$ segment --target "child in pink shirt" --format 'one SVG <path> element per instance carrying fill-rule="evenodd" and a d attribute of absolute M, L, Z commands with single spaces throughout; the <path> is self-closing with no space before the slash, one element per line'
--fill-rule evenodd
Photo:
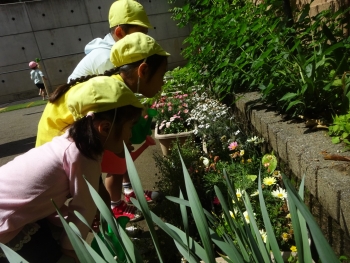
<path fill-rule="evenodd" d="M 62 253 L 72 254 L 72 247 L 66 233 L 62 236 L 59 246 L 53 238 L 47 226 L 46 218 L 55 213 L 55 208 L 51 200 L 60 208 L 64 207 L 67 200 L 72 198 L 68 205 L 68 212 L 67 221 L 72 222 L 77 226 L 84 239 L 89 230 L 74 214 L 74 210 L 80 212 L 91 226 L 96 212 L 96 208 L 83 177 L 96 189 L 98 188 L 101 174 L 101 161 L 104 150 L 110 151 L 118 155 L 123 156 L 123 141 L 130 148 L 131 129 L 142 113 L 142 105 L 131 90 L 122 82 L 109 77 L 99 76 L 74 86 L 67 98 L 67 105 L 75 121 L 65 133 L 40 147 L 31 150 L 0 167 L 0 242 L 4 243 L 30 262 L 55 262 L 61 257 Z M 0 262 L 8 262 L 5 258 L 0 249 Z"/>

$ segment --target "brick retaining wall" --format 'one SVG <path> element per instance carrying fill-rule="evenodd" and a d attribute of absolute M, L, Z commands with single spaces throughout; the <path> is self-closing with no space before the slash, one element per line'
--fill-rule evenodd
<path fill-rule="evenodd" d="M 254 92 L 244 94 L 236 103 L 234 110 L 237 121 L 242 124 L 242 128 L 249 135 L 257 135 L 264 138 L 267 143 L 267 153 L 273 150 L 279 161 L 280 167 L 283 173 L 287 174 L 293 181 L 299 181 L 305 174 L 306 202 L 320 227 L 337 255 L 347 255 L 350 259 L 350 237 L 349 233 L 350 219 L 350 171 L 350 162 L 324 160 L 321 152 L 326 152 L 330 154 L 338 154 L 350 156 L 350 152 L 342 152 L 343 146 L 339 144 L 334 146 L 327 134 L 327 130 L 319 130 L 313 132 L 306 128 L 303 122 L 295 120 L 287 120 L 267 106 L 257 102 L 260 97 L 260 93 Z"/>

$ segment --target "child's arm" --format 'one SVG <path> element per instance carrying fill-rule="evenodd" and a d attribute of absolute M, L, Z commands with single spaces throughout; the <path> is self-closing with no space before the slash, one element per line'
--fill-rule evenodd
<path fill-rule="evenodd" d="M 74 211 L 78 211 L 86 220 L 91 226 L 97 210 L 89 191 L 87 184 L 82 176 L 84 175 L 87 181 L 97 190 L 99 186 L 99 180 L 101 173 L 100 162 L 89 159 L 83 156 L 76 147 L 74 143 L 66 150 L 66 155 L 64 159 L 64 165 L 69 181 L 70 192 L 72 199 L 68 206 L 68 216 L 67 221 L 75 224 L 78 228 L 83 238 L 86 238 L 89 231 L 89 228 L 75 216 Z M 61 240 L 61 245 L 63 249 L 71 250 L 72 247 L 66 233 Z"/>

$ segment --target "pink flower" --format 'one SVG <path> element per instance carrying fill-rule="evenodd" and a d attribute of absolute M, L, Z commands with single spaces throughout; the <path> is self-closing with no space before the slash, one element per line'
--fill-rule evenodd
<path fill-rule="evenodd" d="M 172 107 L 170 105 L 168 108 L 168 111 L 171 111 L 172 109 Z"/>
<path fill-rule="evenodd" d="M 172 103 L 170 102 L 167 103 L 168 106 L 172 106 Z"/>
<path fill-rule="evenodd" d="M 187 103 L 183 103 L 182 106 L 187 108 L 188 106 L 188 104 Z"/>
<path fill-rule="evenodd" d="M 229 150 L 234 150 L 238 145 L 238 143 L 237 142 L 234 142 L 230 143 L 230 145 L 228 147 Z"/>
<path fill-rule="evenodd" d="M 185 113 L 188 113 L 189 111 L 190 110 L 186 109 L 182 111 Z"/>
<path fill-rule="evenodd" d="M 186 97 L 188 97 L 188 94 L 183 94 L 184 99 Z"/>

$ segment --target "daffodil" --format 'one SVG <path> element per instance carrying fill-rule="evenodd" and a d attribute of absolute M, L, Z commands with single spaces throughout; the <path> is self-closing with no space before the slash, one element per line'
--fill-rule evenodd
<path fill-rule="evenodd" d="M 266 243 L 267 239 L 267 234 L 264 229 L 260 229 L 262 230 L 259 230 L 259 232 L 262 238 L 264 243 Z"/>
<path fill-rule="evenodd" d="M 250 222 L 250 220 L 248 212 L 249 211 L 245 211 L 243 214 L 245 220 L 248 225 Z M 254 216 L 254 218 L 256 214 L 254 213 L 253 212 Z"/>
<path fill-rule="evenodd" d="M 265 185 L 270 186 L 276 184 L 276 179 L 273 177 L 267 177 L 263 179 L 264 186 Z"/>
<path fill-rule="evenodd" d="M 274 197 L 282 199 L 287 198 L 287 192 L 283 189 L 279 187 L 280 188 L 271 192 L 272 196 L 274 196 Z"/>
<path fill-rule="evenodd" d="M 234 219 L 235 217 L 234 213 L 231 211 L 229 211 L 231 217 Z"/>
<path fill-rule="evenodd" d="M 259 191 L 257 190 L 252 194 L 250 195 L 251 197 L 259 195 Z"/>
<path fill-rule="evenodd" d="M 245 192 L 245 191 L 238 188 L 237 190 L 236 188 L 236 196 L 238 200 L 239 202 L 240 200 Z M 233 201 L 232 199 L 232 203 L 235 203 L 234 199 Z"/>

